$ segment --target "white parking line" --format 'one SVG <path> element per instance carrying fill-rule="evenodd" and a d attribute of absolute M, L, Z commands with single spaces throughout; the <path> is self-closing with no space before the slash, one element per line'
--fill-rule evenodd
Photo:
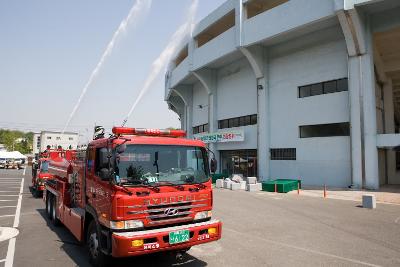
<path fill-rule="evenodd" d="M 16 237 L 10 239 L 9 242 L 6 259 L 5 263 L 5 267 L 12 267 L 14 258 L 15 250 Z M 17 206 L 16 212 L 15 214 L 13 227 L 16 228 L 19 226 L 20 217 L 22 201 L 22 197 L 24 182 L 24 177 L 21 182 L 20 189 Z"/>
<path fill-rule="evenodd" d="M 1 261 L 0 259 L 0 263 L 7 261 L 5 260 L 7 259 L 2 259 Z"/>
<path fill-rule="evenodd" d="M 2 208 L 14 208 L 17 206 L 0 206 L 0 210 Z"/>
<path fill-rule="evenodd" d="M 0 218 L 5 217 L 12 217 L 16 215 L 14 214 L 10 215 L 0 215 Z"/>
<path fill-rule="evenodd" d="M 23 175 L 24 177 L 26 173 L 26 168 L 24 168 Z"/>
<path fill-rule="evenodd" d="M 0 195 L 0 197 L 11 197 L 18 196 L 20 195 Z"/>
<path fill-rule="evenodd" d="M 17 200 L 0 200 L 0 202 L 6 202 L 15 201 Z"/>
<path fill-rule="evenodd" d="M 20 191 L 0 191 L 0 193 L 17 193 Z"/>

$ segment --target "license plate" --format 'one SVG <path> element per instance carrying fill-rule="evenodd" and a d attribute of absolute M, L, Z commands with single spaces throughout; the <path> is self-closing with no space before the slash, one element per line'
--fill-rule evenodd
<path fill-rule="evenodd" d="M 181 231 L 171 232 L 169 234 L 169 243 L 172 244 L 176 244 L 185 242 L 189 241 L 190 235 L 189 230 L 179 230 Z"/>

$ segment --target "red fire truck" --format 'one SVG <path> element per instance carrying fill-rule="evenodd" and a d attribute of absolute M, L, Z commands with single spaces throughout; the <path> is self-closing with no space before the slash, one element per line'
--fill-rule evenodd
<path fill-rule="evenodd" d="M 50 174 L 48 168 L 50 159 L 46 157 L 41 157 L 39 160 L 32 165 L 32 184 L 30 188 L 32 194 L 35 198 L 40 197 L 45 189 L 45 181 L 54 177 Z"/>
<path fill-rule="evenodd" d="M 85 150 L 67 151 L 64 157 L 51 158 L 49 168 L 55 179 L 46 181 L 46 191 L 44 198 L 46 205 L 46 213 L 54 225 L 61 223 L 65 225 L 77 239 L 87 245 L 90 262 L 96 266 L 102 266 L 111 257 L 126 257 L 161 252 L 173 252 L 178 260 L 182 260 L 184 253 L 194 245 L 215 241 L 221 239 L 222 222 L 212 219 L 213 194 L 209 168 L 208 151 L 202 141 L 185 139 L 186 132 L 178 130 L 161 130 L 114 127 L 112 137 L 104 138 L 104 134 L 90 142 Z M 211 161 L 212 172 L 217 167 L 214 157 Z"/>

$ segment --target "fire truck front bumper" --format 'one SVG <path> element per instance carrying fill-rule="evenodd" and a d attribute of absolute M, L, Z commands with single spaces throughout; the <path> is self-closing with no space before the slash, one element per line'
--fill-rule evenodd
<path fill-rule="evenodd" d="M 212 220 L 207 222 L 195 223 L 186 225 L 134 232 L 114 232 L 112 235 L 112 257 L 126 257 L 153 253 L 166 251 L 179 250 L 183 251 L 193 246 L 218 240 L 221 238 L 222 226 L 222 222 L 218 220 Z"/>
<path fill-rule="evenodd" d="M 38 191 L 44 191 L 45 190 L 45 186 L 43 185 L 38 185 L 36 189 Z"/>

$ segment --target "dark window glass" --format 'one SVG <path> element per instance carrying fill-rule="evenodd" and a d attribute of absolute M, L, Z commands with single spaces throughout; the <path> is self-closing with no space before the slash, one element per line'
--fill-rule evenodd
<path fill-rule="evenodd" d="M 198 127 L 193 127 L 193 134 L 197 134 L 196 128 Z"/>
<path fill-rule="evenodd" d="M 233 119 L 229 119 L 228 122 L 228 128 L 232 128 L 233 126 Z"/>
<path fill-rule="evenodd" d="M 311 94 L 311 86 L 302 86 L 300 87 L 299 88 L 299 96 L 300 98 L 309 97 Z"/>
<path fill-rule="evenodd" d="M 250 125 L 251 123 L 251 116 L 249 115 L 250 116 L 245 116 L 244 119 L 244 125 Z"/>
<path fill-rule="evenodd" d="M 337 82 L 335 81 L 328 81 L 330 82 L 325 82 L 324 85 L 324 94 L 335 93 L 337 90 Z"/>
<path fill-rule="evenodd" d="M 348 91 L 348 79 L 346 78 L 338 80 L 337 81 L 337 92 Z"/>
<path fill-rule="evenodd" d="M 202 133 L 204 132 L 204 125 L 200 125 L 202 126 L 199 126 L 199 132 Z"/>
<path fill-rule="evenodd" d="M 319 84 L 315 84 L 311 85 L 311 94 L 309 95 L 314 96 L 323 94 L 323 88 L 322 83 L 317 83 Z"/>
<path fill-rule="evenodd" d="M 230 123 L 230 127 L 239 127 L 239 118 L 233 118 L 232 121 L 232 126 Z"/>
<path fill-rule="evenodd" d="M 252 125 L 257 124 L 257 115 L 251 115 L 251 120 L 250 124 Z"/>
<path fill-rule="evenodd" d="M 278 148 L 274 149 L 270 149 L 270 154 L 271 160 L 296 160 L 296 148 Z"/>
<path fill-rule="evenodd" d="M 227 119 L 225 120 L 220 121 L 222 122 L 221 125 L 222 125 L 221 129 L 228 128 L 229 126 L 229 122 Z"/>
<path fill-rule="evenodd" d="M 245 117 L 240 117 L 239 120 L 239 126 L 245 126 L 246 125 L 245 122 Z"/>
<path fill-rule="evenodd" d="M 227 177 L 233 174 L 241 174 L 246 177 L 252 177 L 257 176 L 257 150 L 237 150 L 233 151 L 221 151 L 221 172 Z"/>
<path fill-rule="evenodd" d="M 300 126 L 300 138 L 324 137 L 341 136 L 349 136 L 350 134 L 349 124 L 350 123 L 346 122 L 344 123 L 340 123 L 326 124 L 316 125 Z"/>
<path fill-rule="evenodd" d="M 205 124 L 204 127 L 204 132 L 208 132 L 209 130 L 209 124 Z"/>

